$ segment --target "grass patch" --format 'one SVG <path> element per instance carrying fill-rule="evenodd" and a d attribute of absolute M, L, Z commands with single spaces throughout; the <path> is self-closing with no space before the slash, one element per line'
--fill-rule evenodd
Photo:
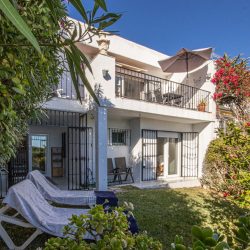
<path fill-rule="evenodd" d="M 183 236 L 185 241 L 190 244 L 191 242 L 190 232 L 193 225 L 206 226 L 210 226 L 222 233 L 227 233 L 229 242 L 232 241 L 232 236 L 229 232 L 233 225 L 234 220 L 247 211 L 242 209 L 220 197 L 201 188 L 166 189 L 141 190 L 134 188 L 125 188 L 123 192 L 118 194 L 120 204 L 124 201 L 128 201 L 133 203 L 135 207 L 134 214 L 139 224 L 140 230 L 147 231 L 149 234 L 163 243 L 165 249 L 170 249 L 170 245 L 173 241 L 176 234 L 179 234 Z"/>
<path fill-rule="evenodd" d="M 140 230 L 147 231 L 149 235 L 157 239 L 163 243 L 165 249 L 170 249 L 170 246 L 176 234 L 182 235 L 187 243 L 191 243 L 190 233 L 192 225 L 210 226 L 219 231 L 228 235 L 230 240 L 230 228 L 232 227 L 233 221 L 246 212 L 246 210 L 242 209 L 220 197 L 214 194 L 200 188 L 165 189 L 142 190 L 129 186 L 123 188 L 121 193 L 118 193 L 119 202 L 128 201 L 133 203 L 135 207 L 134 213 L 139 224 Z M 32 231 L 28 229 L 6 225 L 9 233 L 14 240 L 18 245 L 25 241 Z M 43 247 L 45 242 L 50 236 L 46 234 L 42 234 L 34 241 L 30 245 L 27 249 L 35 249 L 39 247 Z M 0 238 L 0 250 L 8 249 L 7 248 L 3 241 Z"/>

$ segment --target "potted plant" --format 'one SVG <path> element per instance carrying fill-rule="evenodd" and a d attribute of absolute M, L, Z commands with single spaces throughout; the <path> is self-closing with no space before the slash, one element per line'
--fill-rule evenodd
<path fill-rule="evenodd" d="M 202 98 L 197 107 L 198 111 L 200 111 L 205 112 L 206 108 L 206 101 L 203 99 Z"/>

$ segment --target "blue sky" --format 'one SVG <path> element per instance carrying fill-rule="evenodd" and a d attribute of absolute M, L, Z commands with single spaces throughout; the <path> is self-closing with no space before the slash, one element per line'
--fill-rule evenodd
<path fill-rule="evenodd" d="M 184 47 L 192 49 L 210 47 L 215 48 L 215 53 L 221 55 L 225 52 L 232 56 L 238 55 L 240 53 L 245 57 L 250 57 L 250 0 L 107 0 L 109 11 L 118 12 L 122 12 L 124 16 L 111 28 L 119 31 L 119 35 L 130 40 L 154 49 L 169 55 L 175 54 L 180 48 Z M 73 7 L 69 7 L 69 15 L 77 19 L 81 18 L 77 14 Z M 85 3 L 90 0 L 84 0 Z"/>

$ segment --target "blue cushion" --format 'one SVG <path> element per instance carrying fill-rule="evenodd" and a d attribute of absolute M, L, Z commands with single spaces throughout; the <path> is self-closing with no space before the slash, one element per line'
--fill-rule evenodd
<path fill-rule="evenodd" d="M 96 199 L 96 204 L 102 204 L 100 205 L 104 204 L 105 208 L 107 206 L 111 206 L 118 207 L 118 199 L 115 194 L 114 192 L 110 191 L 95 191 Z M 105 200 L 108 200 L 108 203 L 105 203 Z"/>

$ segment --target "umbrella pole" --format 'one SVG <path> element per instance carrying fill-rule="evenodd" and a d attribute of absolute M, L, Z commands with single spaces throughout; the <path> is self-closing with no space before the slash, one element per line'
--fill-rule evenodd
<path fill-rule="evenodd" d="M 185 57 L 186 62 L 186 66 L 187 78 L 188 80 L 188 53 L 186 51 L 186 59 Z"/>

